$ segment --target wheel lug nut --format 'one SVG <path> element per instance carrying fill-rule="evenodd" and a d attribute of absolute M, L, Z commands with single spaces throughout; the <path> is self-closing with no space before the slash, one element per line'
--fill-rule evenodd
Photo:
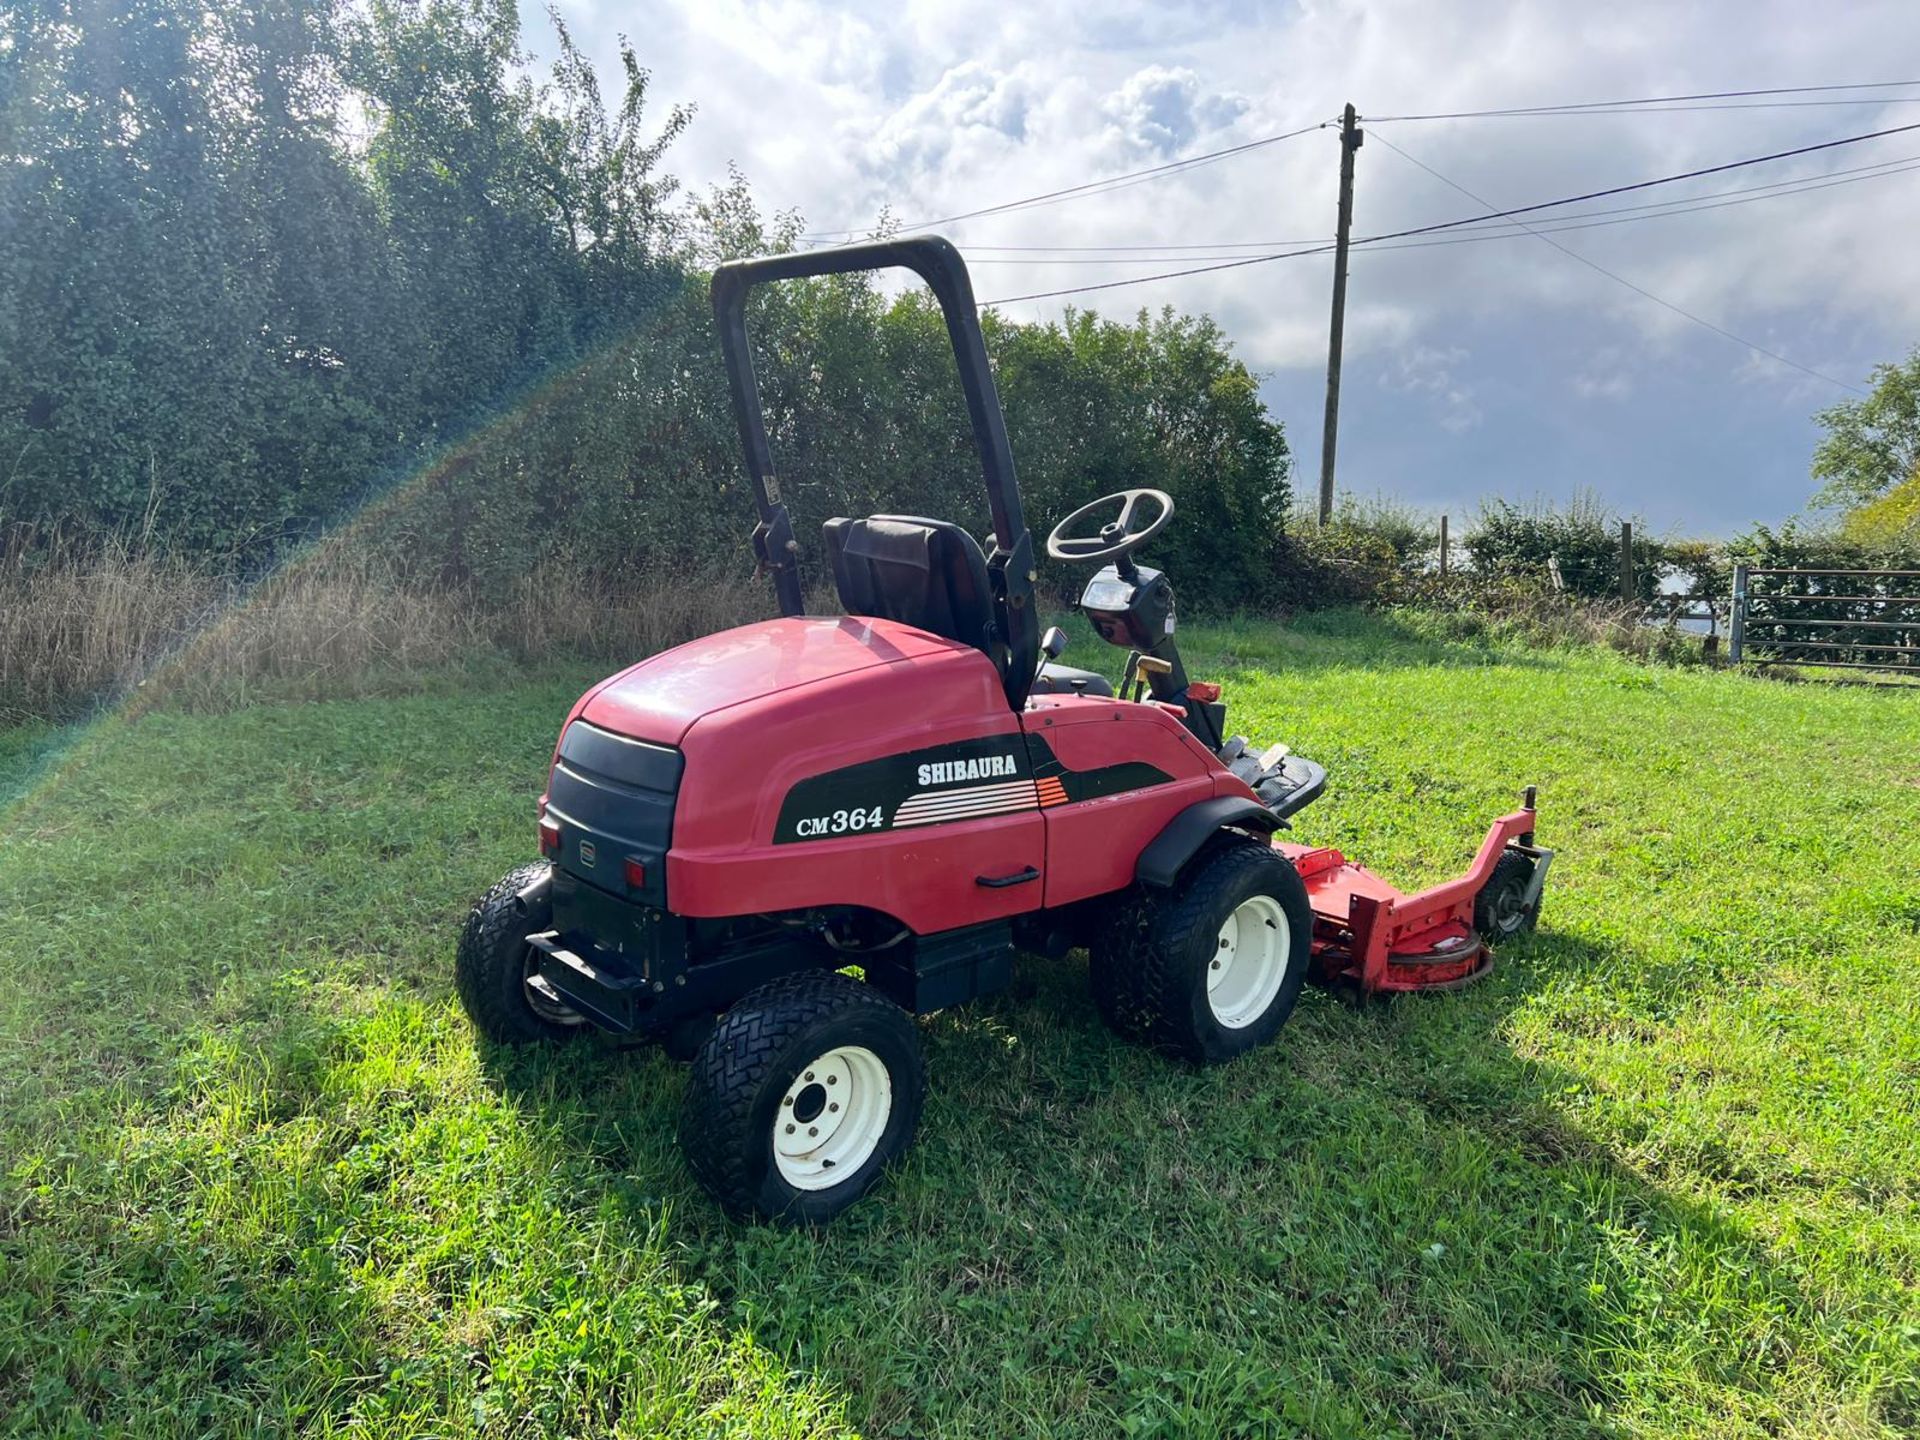
<path fill-rule="evenodd" d="M 833 1085 L 837 1083 L 837 1075 L 828 1075 L 826 1083 L 829 1085 Z"/>
<path fill-rule="evenodd" d="M 818 1136 L 818 1127 L 809 1127 L 809 1136 Z"/>
<path fill-rule="evenodd" d="M 814 1072 L 809 1071 L 805 1072 L 804 1079 L 809 1082 L 814 1079 Z"/>
<path fill-rule="evenodd" d="M 790 1096 L 784 1098 L 782 1102 L 783 1106 L 791 1107 L 793 1103 L 793 1098 Z"/>
<path fill-rule="evenodd" d="M 791 1134 L 794 1133 L 796 1127 L 792 1124 L 787 1124 L 785 1127 L 785 1133 Z"/>
<path fill-rule="evenodd" d="M 830 1112 L 837 1112 L 840 1108 L 837 1102 L 830 1104 L 828 1108 Z"/>

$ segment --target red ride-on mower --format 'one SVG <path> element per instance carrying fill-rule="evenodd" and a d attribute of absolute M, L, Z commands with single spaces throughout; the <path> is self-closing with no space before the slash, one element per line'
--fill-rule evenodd
<path fill-rule="evenodd" d="M 1141 489 L 1104 498 L 1067 517 L 1047 541 L 1054 558 L 1100 565 L 1079 601 L 1101 639 L 1129 651 L 1121 683 L 1055 663 L 1066 637 L 1038 629 L 1032 548 L 965 264 L 944 239 L 918 238 L 723 265 L 711 288 L 759 517 L 753 548 L 774 582 L 782 618 L 729 630 L 647 659 L 592 688 L 571 710 L 556 747 L 538 822 L 542 861 L 510 873 L 474 908 L 458 946 L 457 989 L 477 1029 L 499 1043 L 567 1038 L 585 1025 L 657 1040 L 693 1060 L 681 1126 L 682 1147 L 701 1182 L 731 1211 L 819 1223 L 850 1205 L 912 1140 L 925 1090 L 916 1015 L 964 1003 L 1008 985 L 1015 949 L 1056 957 L 1086 945 L 1098 1009 L 1117 1031 L 1198 1064 L 1225 1061 L 1273 1038 L 1310 975 L 1376 992 L 1454 986 L 1485 972 L 1486 941 L 1533 925 L 1549 854 L 1533 845 L 1533 805 L 1495 822 L 1466 877 L 1405 897 L 1335 851 L 1272 841 L 1326 785 L 1324 770 L 1278 746 L 1257 753 L 1227 734 L 1218 687 L 1190 681 L 1176 648 L 1173 586 L 1134 556 L 1174 515 L 1168 495 Z M 990 551 L 944 520 L 889 515 L 827 521 L 823 540 L 846 616 L 804 615 L 795 541 L 775 478 L 745 330 L 744 300 L 755 283 L 896 266 L 919 273 L 944 307 L 993 519 Z"/>

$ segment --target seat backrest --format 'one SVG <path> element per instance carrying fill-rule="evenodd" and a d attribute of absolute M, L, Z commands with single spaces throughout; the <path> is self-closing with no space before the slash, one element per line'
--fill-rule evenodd
<path fill-rule="evenodd" d="M 824 535 L 841 603 L 849 615 L 893 620 L 980 649 L 1004 671 L 1007 647 L 995 634 L 992 598 L 985 558 L 977 541 L 963 529 L 948 522 L 912 516 L 879 515 L 860 520 L 837 518 L 825 522 Z"/>

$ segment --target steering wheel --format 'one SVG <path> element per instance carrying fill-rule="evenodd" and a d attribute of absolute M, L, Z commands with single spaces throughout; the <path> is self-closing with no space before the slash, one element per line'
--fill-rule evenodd
<path fill-rule="evenodd" d="M 1054 528 L 1047 540 L 1047 552 L 1052 558 L 1070 561 L 1103 561 L 1122 557 L 1159 532 L 1174 515 L 1174 500 L 1162 490 L 1131 489 L 1102 497 L 1071 513 Z M 1101 526 L 1097 535 L 1074 537 L 1067 532 L 1100 512 L 1118 506 L 1115 517 Z M 1159 507 L 1154 519 L 1136 528 L 1137 513 L 1145 501 Z"/>

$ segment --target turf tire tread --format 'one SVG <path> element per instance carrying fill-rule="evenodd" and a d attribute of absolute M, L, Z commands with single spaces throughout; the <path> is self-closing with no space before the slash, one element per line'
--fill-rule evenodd
<path fill-rule="evenodd" d="M 1199 929 L 1214 930 L 1219 923 L 1212 914 L 1222 892 L 1232 889 L 1248 873 L 1276 867 L 1290 871 L 1292 867 L 1265 842 L 1246 837 L 1220 842 L 1184 875 L 1182 886 L 1154 919 L 1138 982 L 1144 1006 L 1152 1016 L 1146 1039 L 1159 1049 L 1200 1064 L 1207 1058 L 1183 1017 L 1188 1003 L 1188 979 L 1183 972 L 1183 960 Z"/>
<path fill-rule="evenodd" d="M 550 873 L 550 865 L 540 861 L 515 868 L 488 890 L 467 916 L 455 955 L 455 988 L 465 1010 L 478 1032 L 496 1043 L 512 1045 L 570 1038 L 576 1027 L 554 1024 L 535 1013 L 525 1001 L 521 966 L 525 935 L 546 928 L 543 916 L 522 914 L 514 902 L 520 891 Z"/>
<path fill-rule="evenodd" d="M 680 1143 L 691 1170 L 725 1210 L 740 1216 L 754 1211 L 758 1198 L 758 1150 L 765 1140 L 753 1122 L 752 1110 L 773 1075 L 775 1064 L 796 1034 L 834 1016 L 866 1008 L 893 1021 L 906 1015 L 897 1005 L 867 984 L 834 971 L 804 971 L 778 978 L 750 992 L 723 1015 L 693 1060 L 681 1116 Z M 917 1034 L 909 1023 L 914 1052 L 919 1057 Z"/>

